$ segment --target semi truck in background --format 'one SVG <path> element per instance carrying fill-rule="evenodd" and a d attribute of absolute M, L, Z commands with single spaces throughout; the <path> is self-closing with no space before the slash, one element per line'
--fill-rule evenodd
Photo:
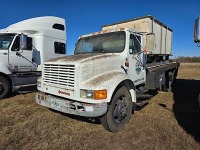
<path fill-rule="evenodd" d="M 133 111 L 143 103 L 141 97 L 149 96 L 150 92 L 159 89 L 165 91 L 171 90 L 171 83 L 175 80 L 179 65 L 178 63 L 169 61 L 169 56 L 172 55 L 172 30 L 167 26 L 152 16 L 145 16 L 142 17 L 103 26 L 102 31 L 80 36 L 80 37 L 76 44 L 74 55 L 53 59 L 44 63 L 42 75 L 38 80 L 36 99 L 37 103 L 55 110 L 74 115 L 89 117 L 94 117 L 100 119 L 102 124 L 105 129 L 111 132 L 116 132 L 122 130 L 130 118 Z"/>
<path fill-rule="evenodd" d="M 37 78 L 41 75 L 42 66 L 44 62 L 50 59 L 66 55 L 66 29 L 65 20 L 61 18 L 50 16 L 45 16 L 43 17 L 39 17 L 26 20 L 13 24 L 4 29 L 0 29 L 0 99 L 4 98 L 11 92 L 17 91 L 22 87 L 36 86 L 37 82 Z"/>
<path fill-rule="evenodd" d="M 194 42 L 197 43 L 197 46 L 200 47 L 199 43 L 200 45 L 200 14 L 196 20 L 195 19 L 194 30 Z M 199 107 L 200 105 L 200 95 L 199 93 L 198 99 Z"/>

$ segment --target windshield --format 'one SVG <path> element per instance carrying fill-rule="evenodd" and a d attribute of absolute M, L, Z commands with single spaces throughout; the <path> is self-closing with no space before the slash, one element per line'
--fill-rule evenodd
<path fill-rule="evenodd" d="M 79 39 L 79 40 L 77 43 L 75 51 L 75 54 L 90 53 L 119 53 L 123 51 L 125 47 L 125 32 L 123 31 L 118 31 L 120 32 L 115 32 L 102 34 L 91 36 Z"/>
<path fill-rule="evenodd" d="M 0 34 L 0 50 L 3 49 L 3 50 L 7 50 L 9 47 L 14 36 L 14 34 Z"/>

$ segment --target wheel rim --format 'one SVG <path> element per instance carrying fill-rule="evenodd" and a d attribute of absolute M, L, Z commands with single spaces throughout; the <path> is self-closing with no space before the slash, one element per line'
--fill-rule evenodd
<path fill-rule="evenodd" d="M 128 112 L 128 107 L 127 100 L 125 96 L 120 96 L 122 97 L 119 97 L 115 105 L 114 112 L 114 118 L 117 123 L 121 123 L 126 117 Z"/>

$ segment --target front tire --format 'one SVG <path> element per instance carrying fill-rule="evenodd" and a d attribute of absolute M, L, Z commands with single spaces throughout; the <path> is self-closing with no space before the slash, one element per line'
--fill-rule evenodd
<path fill-rule="evenodd" d="M 125 125 L 129 120 L 131 116 L 132 112 L 132 99 L 130 93 L 127 88 L 123 86 L 124 87 L 119 88 L 112 98 L 111 103 L 112 104 L 108 105 L 108 109 L 107 113 L 103 116 L 102 115 L 101 122 L 102 124 L 105 129 L 111 132 L 115 132 L 114 133 L 123 129 Z"/>
<path fill-rule="evenodd" d="M 3 99 L 4 98 L 9 94 L 10 90 L 10 84 L 8 80 L 4 77 L 0 76 L 0 99 Z"/>

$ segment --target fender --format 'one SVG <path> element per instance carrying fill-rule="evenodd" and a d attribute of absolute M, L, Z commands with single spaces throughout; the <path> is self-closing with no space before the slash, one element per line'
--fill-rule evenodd
<path fill-rule="evenodd" d="M 0 72 L 4 74 L 8 74 L 6 75 L 12 74 L 11 68 L 7 62 L 6 63 L 2 62 L 0 62 Z"/>
<path fill-rule="evenodd" d="M 124 73 L 116 70 L 117 71 L 110 71 L 95 77 L 90 80 L 87 81 L 81 84 L 81 89 L 96 90 L 100 90 L 107 89 L 107 99 L 106 99 L 100 102 L 110 102 L 113 94 L 115 90 L 118 86 L 119 85 L 124 81 L 130 81 L 130 79 L 127 74 Z M 129 90 L 132 97 L 132 101 L 135 102 L 135 90 L 133 89 L 131 89 Z"/>

